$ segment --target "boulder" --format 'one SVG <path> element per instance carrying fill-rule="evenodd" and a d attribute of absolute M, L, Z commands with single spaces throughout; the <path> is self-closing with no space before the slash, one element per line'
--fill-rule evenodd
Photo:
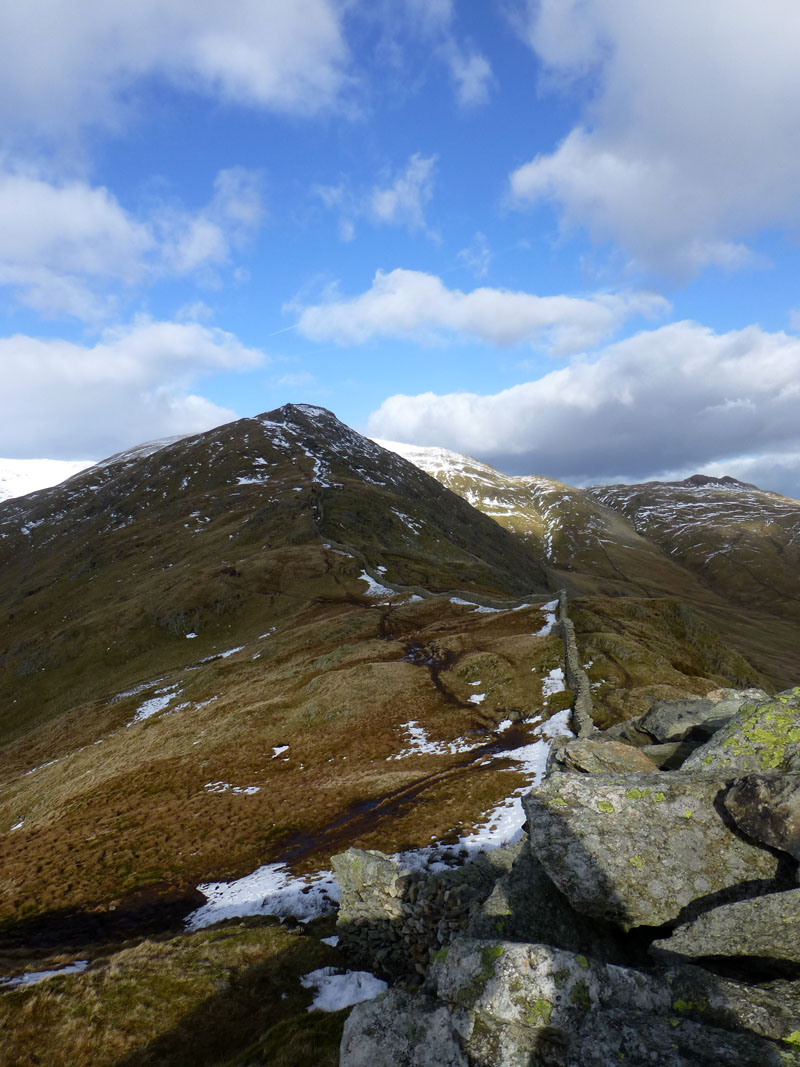
<path fill-rule="evenodd" d="M 650 709 L 637 720 L 637 727 L 659 743 L 683 740 L 700 731 L 705 739 L 711 736 L 717 727 L 712 725 L 720 720 L 716 704 L 711 700 L 696 698 L 680 700 L 661 700 L 654 702 Z M 736 709 L 733 709 L 722 721 L 727 721 Z"/>
<path fill-rule="evenodd" d="M 740 830 L 753 840 L 788 853 L 796 859 L 800 859 L 800 774 L 779 775 L 750 775 L 738 780 L 725 797 L 724 805 Z"/>
<path fill-rule="evenodd" d="M 662 700 L 654 702 L 650 709 L 636 721 L 638 729 L 647 733 L 657 742 L 679 741 L 688 739 L 707 740 L 736 714 L 743 704 L 769 700 L 768 693 L 759 689 L 736 690 L 718 690 L 705 698 L 692 698 L 680 700 Z"/>
<path fill-rule="evenodd" d="M 773 961 L 777 964 L 800 964 L 800 889 L 793 889 L 719 906 L 701 914 L 692 921 L 677 927 L 669 937 L 653 942 L 650 950 L 693 959 L 711 957 L 720 958 L 757 959 L 762 970 L 769 969 L 769 963 Z"/>
<path fill-rule="evenodd" d="M 473 908 L 466 934 L 470 938 L 542 943 L 572 952 L 598 958 L 608 962 L 621 963 L 628 955 L 625 935 L 616 926 L 578 913 L 556 887 L 530 849 L 528 841 L 524 839 L 512 867 L 500 877 L 488 899 Z"/>
<path fill-rule="evenodd" d="M 770 891 L 779 863 L 773 855 L 743 840 L 727 826 L 715 804 L 726 787 L 725 779 L 658 772 L 634 775 L 553 775 L 523 798 L 532 849 L 554 883 L 579 912 L 620 923 L 625 928 L 657 925 L 674 920 L 692 902 L 745 881 Z"/>
<path fill-rule="evenodd" d="M 737 773 L 800 772 L 800 687 L 795 687 L 765 701 L 745 703 L 728 723 L 687 759 L 682 769 L 686 771 L 732 772 Z"/>
<path fill-rule="evenodd" d="M 587 773 L 629 772 L 652 771 L 657 769 L 656 764 L 639 749 L 621 741 L 589 738 L 579 738 L 553 749 L 554 757 L 551 769 Z"/>
<path fill-rule="evenodd" d="M 800 1034 L 800 984 L 796 981 L 773 980 L 760 985 L 750 985 L 714 974 L 702 967 L 679 961 L 672 957 L 669 967 L 659 976 L 670 988 L 671 1004 L 670 1017 L 690 1018 L 710 1026 L 731 1030 L 745 1030 L 777 1040 L 791 1040 L 793 1035 Z"/>

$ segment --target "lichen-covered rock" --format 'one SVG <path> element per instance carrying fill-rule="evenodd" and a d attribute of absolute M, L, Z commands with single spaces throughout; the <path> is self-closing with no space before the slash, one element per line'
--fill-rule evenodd
<path fill-rule="evenodd" d="M 677 1017 L 657 1018 L 638 1012 L 619 1010 L 605 1012 L 586 1019 L 582 1029 L 572 1040 L 566 1067 L 609 1067 L 613 1064 L 628 1064 L 632 1067 L 722 1067 L 797 1067 L 800 1063 L 800 1054 L 789 1045 L 782 1045 L 751 1034 L 729 1032 Z"/>
<path fill-rule="evenodd" d="M 690 737 L 704 739 L 709 738 L 732 718 L 744 704 L 770 699 L 768 694 L 759 688 L 738 691 L 724 690 L 715 692 L 718 699 L 705 698 L 676 700 L 661 700 L 654 702 L 650 709 L 636 721 L 638 729 L 647 733 L 657 742 L 680 741 Z"/>
<path fill-rule="evenodd" d="M 382 997 L 356 1005 L 345 1023 L 340 1050 L 340 1067 L 469 1067 L 469 1062 L 461 1047 L 460 1041 L 447 1007 L 423 996 L 394 989 Z"/>
<path fill-rule="evenodd" d="M 763 969 L 765 961 L 800 963 L 800 888 L 719 906 L 676 928 L 670 937 L 653 942 L 652 950 L 695 959 L 714 957 L 758 958 Z"/>
<path fill-rule="evenodd" d="M 618 772 L 629 773 L 653 771 L 657 769 L 655 763 L 639 749 L 620 741 L 579 738 L 554 749 L 553 769 L 586 773 L 601 773 Z"/>
<path fill-rule="evenodd" d="M 696 750 L 687 760 L 682 769 L 715 772 L 726 771 L 738 773 L 800 772 L 800 687 L 794 687 L 766 701 L 744 704 L 732 719 L 705 744 Z"/>
<path fill-rule="evenodd" d="M 659 772 L 645 775 L 553 775 L 523 798 L 532 849 L 552 880 L 578 911 L 622 924 L 626 928 L 642 925 L 656 925 L 676 919 L 684 908 L 697 899 L 744 882 L 755 883 L 769 892 L 779 864 L 773 855 L 740 839 L 724 822 L 714 803 L 726 787 L 725 779 Z"/>
<path fill-rule="evenodd" d="M 761 843 L 786 852 L 800 860 L 800 774 L 749 775 L 737 781 L 725 797 L 724 805 L 739 829 L 749 837 Z"/>
<path fill-rule="evenodd" d="M 471 1020 L 478 1016 L 527 1027 L 533 1031 L 544 1028 L 569 1034 L 577 1028 L 587 1013 L 606 1006 L 621 1006 L 656 1012 L 670 1010 L 670 994 L 668 984 L 637 970 L 607 964 L 545 945 L 457 938 L 432 965 L 426 984 L 441 1000 L 469 1014 Z M 458 1024 L 469 1049 L 472 1022 L 464 1029 L 463 1021 Z M 532 1033 L 530 1049 L 536 1048 L 536 1035 Z"/>

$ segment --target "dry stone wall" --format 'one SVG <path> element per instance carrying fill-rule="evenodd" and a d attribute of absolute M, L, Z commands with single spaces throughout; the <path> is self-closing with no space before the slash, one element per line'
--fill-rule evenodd
<path fill-rule="evenodd" d="M 565 663 L 565 679 L 568 687 L 575 695 L 571 723 L 573 730 L 578 737 L 586 737 L 594 731 L 593 710 L 590 682 L 588 676 L 581 665 L 578 651 L 574 625 L 568 614 L 568 600 L 566 591 L 562 589 L 559 593 L 558 610 L 558 620 L 564 645 Z"/>

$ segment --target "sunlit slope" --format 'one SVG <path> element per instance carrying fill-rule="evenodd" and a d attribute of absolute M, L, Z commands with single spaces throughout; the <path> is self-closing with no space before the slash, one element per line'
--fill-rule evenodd
<path fill-rule="evenodd" d="M 544 693 L 542 679 L 560 664 L 561 647 L 538 606 L 550 599 L 545 570 L 528 547 L 412 465 L 354 433 L 322 409 L 291 406 L 198 436 L 143 446 L 101 463 L 60 486 L 0 505 L 0 829 L 4 860 L 0 913 L 9 937 L 29 937 L 14 924 L 41 916 L 53 924 L 64 907 L 95 916 L 138 914 L 168 900 L 192 901 L 199 882 L 244 874 L 264 862 L 288 859 L 301 870 L 326 865 L 331 852 L 353 843 L 419 844 L 476 820 L 520 782 L 513 769 L 498 777 L 486 754 L 527 743 L 532 726 L 568 700 Z M 531 603 L 519 610 L 482 610 L 448 594 L 450 590 L 491 601 Z M 431 746 L 419 752 L 411 742 L 411 722 L 424 732 Z M 498 738 L 493 731 L 507 719 L 521 724 Z M 401 589 L 405 585 L 444 595 L 430 599 Z"/>
<path fill-rule="evenodd" d="M 638 532 L 660 546 L 673 559 L 691 571 L 727 600 L 800 621 L 800 502 L 730 479 L 713 479 L 702 475 L 679 482 L 651 482 L 638 485 L 594 486 L 588 491 L 600 502 L 612 508 L 629 520 Z"/>

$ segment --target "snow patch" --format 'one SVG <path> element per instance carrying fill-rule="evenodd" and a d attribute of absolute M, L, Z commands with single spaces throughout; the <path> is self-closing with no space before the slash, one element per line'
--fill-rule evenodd
<path fill-rule="evenodd" d="M 89 960 L 80 960 L 61 968 L 36 972 L 29 972 L 12 978 L 0 978 L 0 989 L 10 989 L 35 984 L 41 981 L 62 975 L 83 972 L 88 966 Z"/>
<path fill-rule="evenodd" d="M 556 667 L 549 671 L 546 677 L 542 679 L 542 694 L 545 698 L 565 690 L 565 684 L 564 671 L 562 667 Z"/>
<path fill-rule="evenodd" d="M 261 787 L 255 786 L 242 787 L 221 781 L 211 782 L 205 784 L 204 789 L 208 792 L 214 794 L 222 794 L 229 791 L 234 795 L 253 795 L 260 791 Z"/>
<path fill-rule="evenodd" d="M 252 873 L 232 882 L 203 883 L 196 888 L 207 897 L 207 903 L 188 916 L 186 923 L 189 930 L 200 929 L 229 918 L 251 915 L 272 915 L 282 918 L 291 916 L 305 922 L 331 911 L 339 897 L 339 888 L 330 871 L 320 871 L 313 875 L 298 877 L 291 874 L 285 864 L 273 863 L 261 867 Z"/>
<path fill-rule="evenodd" d="M 359 580 L 366 582 L 368 587 L 364 595 L 377 598 L 386 598 L 390 599 L 397 596 L 394 590 L 381 585 L 369 576 L 364 569 L 359 576 Z"/>
<path fill-rule="evenodd" d="M 314 1000 L 308 1011 L 314 1010 L 335 1012 L 367 1000 L 374 999 L 389 988 L 386 982 L 365 971 L 342 971 L 332 967 L 324 967 L 311 972 L 301 977 L 300 981 L 305 989 L 317 988 L 317 992 Z"/>

